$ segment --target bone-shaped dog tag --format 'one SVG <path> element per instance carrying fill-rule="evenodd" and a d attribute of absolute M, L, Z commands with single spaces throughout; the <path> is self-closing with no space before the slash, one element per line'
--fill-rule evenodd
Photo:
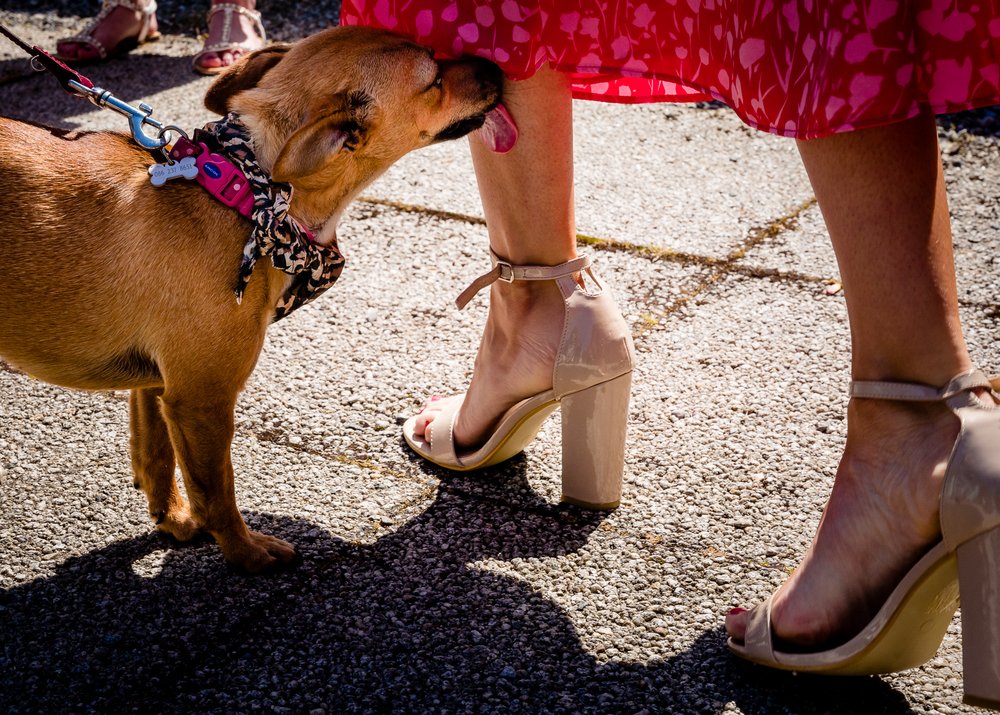
<path fill-rule="evenodd" d="M 195 157 L 186 157 L 178 161 L 165 164 L 156 164 L 149 167 L 148 171 L 152 185 L 158 187 L 164 185 L 167 181 L 181 177 L 190 180 L 196 178 L 199 172 Z"/>

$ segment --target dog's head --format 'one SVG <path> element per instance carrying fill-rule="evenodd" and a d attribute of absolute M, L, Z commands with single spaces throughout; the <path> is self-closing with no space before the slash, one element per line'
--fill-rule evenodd
<path fill-rule="evenodd" d="M 388 32 L 359 27 L 330 28 L 292 45 L 272 46 L 247 55 L 217 79 L 206 94 L 206 107 L 217 113 L 237 112 L 252 134 L 258 158 L 275 179 L 295 186 L 295 213 L 311 223 L 322 223 L 342 209 L 357 193 L 407 152 L 440 141 L 458 138 L 481 126 L 500 100 L 502 73 L 493 63 L 476 58 L 441 62 L 428 49 Z"/>

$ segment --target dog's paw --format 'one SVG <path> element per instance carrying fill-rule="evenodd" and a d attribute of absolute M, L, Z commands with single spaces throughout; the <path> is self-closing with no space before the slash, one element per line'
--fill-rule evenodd
<path fill-rule="evenodd" d="M 269 535 L 251 531 L 249 533 L 250 541 L 241 543 L 237 548 L 224 549 L 224 555 L 227 561 L 235 568 L 242 572 L 249 574 L 256 574 L 294 564 L 299 558 L 294 546 L 288 542 Z"/>
<path fill-rule="evenodd" d="M 191 515 L 187 505 L 167 511 L 162 511 L 152 515 L 155 521 L 158 530 L 168 534 L 181 543 L 193 540 L 200 532 L 200 528 Z"/>

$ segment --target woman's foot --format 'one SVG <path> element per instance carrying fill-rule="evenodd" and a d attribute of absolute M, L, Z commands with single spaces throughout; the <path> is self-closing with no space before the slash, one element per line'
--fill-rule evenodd
<path fill-rule="evenodd" d="M 489 315 L 476 359 L 473 377 L 454 427 L 454 441 L 458 450 L 474 448 L 482 444 L 501 416 L 517 402 L 551 388 L 555 361 L 559 346 L 565 315 L 564 301 L 557 285 L 552 281 L 520 282 L 494 284 L 491 289 Z M 434 420 L 441 408 L 442 399 L 431 397 L 418 417 L 415 429 L 416 436 L 429 438 L 434 428 Z"/>
<path fill-rule="evenodd" d="M 62 61 L 75 64 L 99 61 L 124 54 L 143 42 L 159 38 L 153 0 L 135 0 L 135 2 L 122 1 L 105 4 L 100 12 L 86 29 L 78 35 L 58 41 L 56 56 Z"/>
<path fill-rule="evenodd" d="M 868 623 L 909 568 L 940 538 L 939 501 L 945 470 L 960 427 L 955 416 L 941 404 L 908 404 L 878 400 L 852 400 L 848 410 L 848 440 L 831 495 L 814 540 L 801 563 L 773 599 L 771 627 L 775 636 L 784 642 L 809 649 L 832 647 L 852 638 Z M 726 629 L 737 640 L 743 640 L 749 612 L 736 608 L 726 617 Z"/>
<path fill-rule="evenodd" d="M 210 75 L 219 73 L 234 63 L 244 54 L 263 47 L 266 41 L 266 37 L 259 13 L 255 11 L 256 0 L 226 0 L 217 2 L 213 1 L 208 17 L 208 33 L 203 48 L 193 59 L 193 69 L 200 74 Z"/>

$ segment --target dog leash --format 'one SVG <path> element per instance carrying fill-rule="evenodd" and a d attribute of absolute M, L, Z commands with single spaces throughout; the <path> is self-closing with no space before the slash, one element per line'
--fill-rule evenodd
<path fill-rule="evenodd" d="M 151 152 L 161 151 L 168 159 L 167 147 L 170 142 L 169 133 L 175 132 L 182 136 L 187 136 L 182 130 L 174 125 L 165 125 L 151 117 L 154 108 L 145 103 L 140 103 L 137 107 L 130 105 L 114 96 L 111 92 L 95 85 L 92 81 L 39 47 L 30 45 L 6 27 L 0 22 L 0 33 L 29 55 L 32 68 L 38 71 L 46 71 L 53 75 L 67 93 L 86 99 L 101 109 L 110 109 L 128 118 L 130 132 L 133 140 L 143 148 Z M 156 137 L 148 136 L 143 129 L 147 125 L 156 130 Z"/>

